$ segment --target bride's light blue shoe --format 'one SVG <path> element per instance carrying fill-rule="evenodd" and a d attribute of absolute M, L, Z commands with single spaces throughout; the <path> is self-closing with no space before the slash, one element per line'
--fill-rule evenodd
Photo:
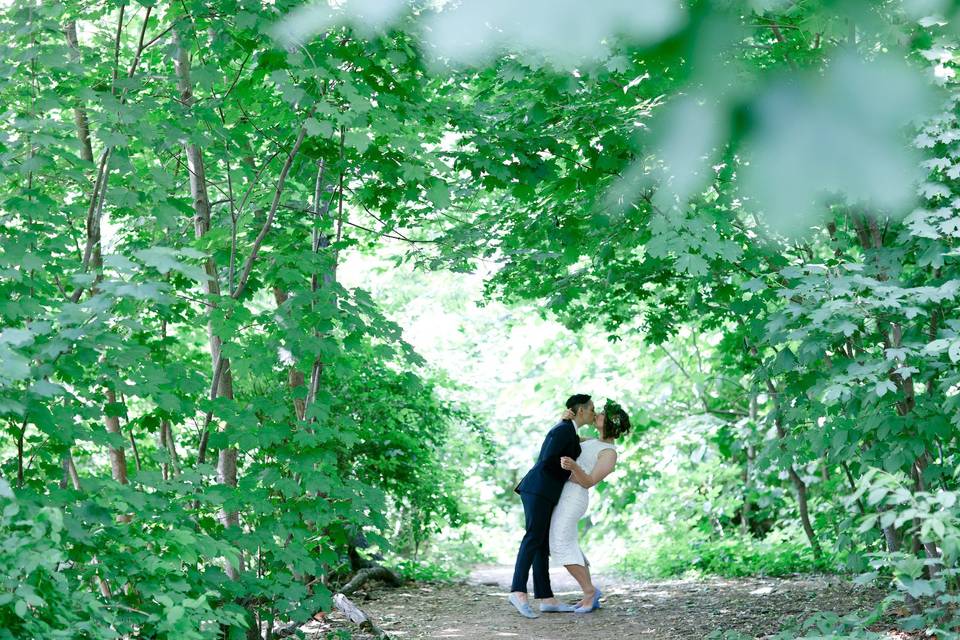
<path fill-rule="evenodd" d="M 561 603 L 556 604 L 542 603 L 539 608 L 540 612 L 543 613 L 551 612 L 558 613 L 560 612 L 565 613 L 574 612 L 576 607 L 572 605 Z"/>
<path fill-rule="evenodd" d="M 534 619 L 539 617 L 531 608 L 527 602 L 521 602 L 512 592 L 508 597 L 508 601 L 514 606 L 521 615 L 527 618 Z"/>
<path fill-rule="evenodd" d="M 601 589 L 597 588 L 596 590 L 590 607 L 583 607 L 579 606 L 574 609 L 574 613 L 579 614 L 583 614 L 588 613 L 600 608 L 600 599 L 602 595 Z"/>

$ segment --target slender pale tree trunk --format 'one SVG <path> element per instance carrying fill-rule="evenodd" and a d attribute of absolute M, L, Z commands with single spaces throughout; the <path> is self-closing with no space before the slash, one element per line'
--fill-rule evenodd
<path fill-rule="evenodd" d="M 753 463 L 755 456 L 754 446 L 750 440 L 752 433 L 747 436 L 745 444 L 745 458 L 743 472 L 743 488 L 744 494 L 743 499 L 741 519 L 741 531 L 742 535 L 746 536 L 750 534 L 750 522 L 752 507 L 750 496 L 750 491 L 752 487 L 752 481 Z M 749 404 L 749 418 L 752 424 L 756 424 L 758 413 L 758 409 L 757 392 L 751 392 Z"/>
<path fill-rule="evenodd" d="M 93 271 L 98 272 L 90 289 L 95 293 L 100 277 L 99 272 L 102 267 L 101 224 L 109 174 L 110 147 L 103 148 L 98 161 L 94 159 L 88 112 L 82 101 L 78 101 L 73 110 L 81 158 L 97 167 L 86 217 L 86 242 L 81 256 L 83 272 Z M 72 486 L 77 493 L 82 491 L 81 481 L 69 445 L 62 457 L 63 477 L 61 487 Z M 113 479 L 124 485 L 129 484 L 124 447 L 110 447 L 109 454 Z M 70 60 L 80 64 L 81 60 L 76 21 L 70 21 L 63 26 Z M 114 56 L 114 74 L 111 92 L 117 91 L 117 69 L 123 24 L 125 2 L 121 6 L 117 23 Z M 123 438 L 118 417 L 109 415 L 105 411 L 104 422 L 106 430 Z M 136 60 L 129 70 L 128 77 L 132 76 L 136 70 L 140 54 L 145 46 L 143 38 L 151 9 L 148 8 L 143 24 Z M 112 597 L 111 589 L 106 579 L 98 574 L 96 578 L 101 595 L 108 599 Z M 108 384 L 105 395 L 108 404 L 115 405 L 117 401 L 115 389 Z M 68 297 L 71 302 L 79 302 L 85 288 L 80 286 Z M 131 517 L 128 513 L 117 517 L 122 522 L 130 522 Z M 99 565 L 98 556 L 92 555 L 92 564 Z"/>
<path fill-rule="evenodd" d="M 107 187 L 109 149 L 105 149 L 100 160 L 86 220 L 86 230 L 87 240 L 82 259 L 85 272 L 89 267 L 98 272 L 102 265 L 101 232 L 102 211 Z M 92 163 L 94 159 L 89 124 L 89 120 L 85 106 L 81 103 L 74 108 L 74 118 L 81 149 L 81 157 Z M 109 452 L 113 479 L 122 484 L 128 484 L 125 452 L 123 447 L 111 447 Z M 73 20 L 67 23 L 64 30 L 72 61 L 80 63 L 80 55 L 76 24 Z M 105 412 L 104 419 L 106 430 L 122 437 L 118 417 L 109 415 Z M 106 391 L 107 405 L 116 405 L 117 399 L 114 389 L 108 384 Z M 118 517 L 123 522 L 129 522 L 132 518 L 127 513 Z M 78 300 L 82 289 L 78 288 L 74 295 L 74 303 Z M 118 33 L 122 26 L 122 12 L 118 24 Z"/>
<path fill-rule="evenodd" d="M 167 452 L 169 459 L 169 463 L 164 463 L 163 468 L 164 479 L 167 479 L 180 474 L 180 469 L 179 456 L 176 449 L 176 445 L 171 424 L 169 420 L 165 419 L 161 421 L 160 437 L 160 446 Z"/>
<path fill-rule="evenodd" d="M 128 484 L 127 470 L 125 452 L 122 447 L 116 448 L 111 446 L 110 451 L 110 456 L 113 479 L 122 484 Z M 108 432 L 122 436 L 118 416 L 109 415 L 105 411 L 105 425 Z M 106 397 L 108 405 L 115 405 L 117 402 L 116 393 L 109 385 L 106 391 Z"/>
<path fill-rule="evenodd" d="M 941 562 L 941 554 L 935 543 L 928 541 L 922 543 L 922 547 L 928 559 L 934 561 L 926 567 L 929 579 L 934 579 L 939 572 Z M 914 491 L 921 492 L 926 490 L 923 478 L 923 470 L 926 468 L 928 455 L 925 452 L 916 459 L 911 469 L 914 482 Z M 918 542 L 920 538 L 921 523 L 919 518 L 914 518 L 914 524 Z"/>
<path fill-rule="evenodd" d="M 78 135 L 81 145 L 81 157 L 85 160 L 92 163 L 94 160 L 89 127 L 89 120 L 85 106 L 81 103 L 74 108 L 74 117 Z M 72 62 L 80 63 L 80 53 L 76 25 L 76 21 L 70 21 L 65 26 L 64 30 L 70 51 L 70 58 Z"/>
<path fill-rule="evenodd" d="M 861 246 L 866 251 L 879 251 L 884 247 L 883 234 L 875 218 L 853 214 L 850 218 Z M 889 376 L 903 394 L 903 398 L 897 402 L 896 408 L 898 415 L 905 416 L 912 412 L 916 404 L 913 377 L 904 378 L 891 369 Z M 902 342 L 902 329 L 900 323 L 891 323 L 884 339 L 886 348 L 899 348 Z M 892 524 L 882 528 L 888 553 L 898 552 L 900 546 L 899 535 Z M 886 281 L 888 277 L 878 257 L 876 258 L 877 280 Z M 919 603 L 907 593 L 907 602 L 916 613 L 920 611 Z M 934 549 L 926 549 L 928 557 L 937 557 Z M 877 318 L 878 327 L 882 324 L 882 318 Z M 916 462 L 911 469 L 916 470 Z M 888 509 L 881 507 L 881 512 Z M 920 457 L 926 456 L 925 451 Z"/>
<path fill-rule="evenodd" d="M 176 441 L 172 429 L 172 425 L 168 419 L 161 420 L 159 439 L 160 447 L 168 453 L 169 461 L 162 465 L 162 470 L 164 479 L 169 479 L 175 475 L 180 475 L 180 470 L 179 457 L 176 448 Z M 161 320 L 160 332 L 163 339 L 167 339 L 167 320 Z"/>
<path fill-rule="evenodd" d="M 202 150 L 193 142 L 184 143 L 194 214 L 195 238 L 203 238 L 210 229 L 210 201 L 208 196 Z M 234 398 L 229 359 L 222 356 L 222 340 L 215 332 L 211 314 L 208 324 L 208 340 L 214 378 L 219 380 L 214 389 L 214 397 Z M 190 60 L 188 51 L 183 47 L 178 33 L 174 32 L 175 68 L 181 103 L 189 110 L 194 104 L 190 74 Z M 229 446 L 218 451 L 217 472 L 218 482 L 233 487 L 237 486 L 237 449 Z M 207 275 L 206 288 L 208 309 L 212 312 L 215 299 L 220 296 L 219 276 L 215 262 L 212 256 L 205 261 L 204 266 Z M 227 511 L 224 507 L 218 516 L 226 528 L 239 527 L 239 511 Z M 238 579 L 239 573 L 227 562 L 226 571 L 230 579 Z M 241 555 L 241 571 L 243 567 L 243 559 Z"/>
<path fill-rule="evenodd" d="M 115 447 L 111 446 L 109 452 L 113 479 L 119 483 L 125 485 L 129 484 L 127 472 L 127 465 L 124 447 Z M 119 416 L 109 415 L 110 412 L 105 411 L 104 419 L 106 430 L 112 434 L 116 434 L 121 440 L 123 437 L 119 422 Z M 109 384 L 106 390 L 106 398 L 108 405 L 116 405 L 117 401 L 116 393 Z M 118 521 L 128 523 L 132 521 L 132 515 L 128 514 L 121 514 L 117 517 Z"/>
<path fill-rule="evenodd" d="M 297 367 L 296 361 L 291 366 L 288 376 L 288 385 L 291 390 L 295 390 L 306 385 L 305 375 Z M 301 421 L 305 419 L 306 403 L 306 398 L 294 397 L 293 402 L 296 416 Z M 289 297 L 285 291 L 278 287 L 274 287 L 273 291 L 275 300 L 278 310 L 286 303 Z"/>
<path fill-rule="evenodd" d="M 69 450 L 63 455 L 64 474 L 68 478 L 73 489 L 78 492 L 82 492 L 82 488 L 81 484 L 72 455 Z M 98 573 L 95 578 L 99 590 L 102 596 L 106 599 L 112 599 L 112 594 L 108 581 Z M 90 562 L 94 565 L 100 565 L 97 555 L 93 555 Z"/>
<path fill-rule="evenodd" d="M 313 202 L 314 227 L 311 240 L 311 249 L 315 254 L 330 247 L 330 237 L 320 229 L 321 223 L 328 217 L 336 191 L 332 189 L 330 197 L 326 196 L 325 173 L 325 163 L 321 161 L 318 163 Z M 306 410 L 315 398 L 318 388 L 322 365 L 320 358 L 315 358 L 311 371 L 310 384 L 305 398 L 294 398 L 295 413 L 301 421 L 306 418 Z M 336 256 L 333 267 L 321 275 L 314 272 L 311 276 L 311 292 L 314 293 L 318 290 L 321 280 L 326 287 L 336 281 Z M 294 364 L 288 375 L 288 385 L 292 389 L 306 385 L 306 376 Z M 278 309 L 289 299 L 288 293 L 279 288 L 274 288 L 274 296 Z"/>

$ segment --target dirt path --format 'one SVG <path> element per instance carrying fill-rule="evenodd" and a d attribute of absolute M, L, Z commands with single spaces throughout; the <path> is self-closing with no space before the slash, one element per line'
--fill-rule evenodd
<path fill-rule="evenodd" d="M 575 638 L 594 640 L 622 640 L 635 638 L 704 640 L 715 629 L 734 629 L 754 637 L 762 637 L 778 631 L 789 617 L 804 618 L 819 610 L 843 613 L 870 607 L 882 597 L 877 590 L 858 588 L 842 578 L 811 576 L 784 579 L 760 578 L 652 581 L 646 582 L 598 577 L 597 581 L 604 593 L 602 610 L 586 615 L 544 614 L 534 621 L 519 617 L 506 601 L 511 569 L 507 567 L 478 567 L 464 583 L 445 585 L 412 585 L 393 590 L 376 585 L 365 594 L 359 593 L 352 599 L 394 639 L 438 639 L 487 640 L 495 638 L 516 638 L 520 640 L 565 640 Z M 561 600 L 571 602 L 579 597 L 575 584 L 562 568 L 551 572 L 554 590 Z M 313 624 L 306 636 L 319 640 L 334 628 L 352 628 L 335 614 L 327 623 Z M 366 634 L 355 633 L 353 638 L 370 638 Z M 903 637 L 892 633 L 889 638 Z"/>

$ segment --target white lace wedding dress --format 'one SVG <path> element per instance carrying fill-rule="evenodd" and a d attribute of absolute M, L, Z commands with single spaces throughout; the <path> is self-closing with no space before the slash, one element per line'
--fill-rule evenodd
<path fill-rule="evenodd" d="M 590 566 L 580 547 L 578 537 L 578 521 L 585 515 L 589 502 L 589 490 L 569 479 L 564 485 L 561 495 L 552 515 L 549 536 L 550 559 L 552 564 Z M 581 442 L 581 454 L 576 460 L 586 474 L 590 474 L 597 462 L 600 451 L 608 449 L 616 449 L 614 445 L 593 439 Z"/>

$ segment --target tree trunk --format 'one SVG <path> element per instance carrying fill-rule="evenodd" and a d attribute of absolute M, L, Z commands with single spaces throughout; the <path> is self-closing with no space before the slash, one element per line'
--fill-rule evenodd
<path fill-rule="evenodd" d="M 94 160 L 89 128 L 89 121 L 86 109 L 82 104 L 78 104 L 74 110 L 74 117 L 78 135 L 81 145 L 81 157 L 85 160 L 92 163 Z M 70 51 L 70 60 L 76 63 L 80 63 L 80 53 L 76 25 L 75 21 L 70 21 L 65 26 L 64 30 Z"/>
<path fill-rule="evenodd" d="M 86 243 L 82 256 L 83 273 L 92 266 L 95 271 L 102 266 L 101 233 L 101 217 L 109 173 L 108 166 L 111 148 L 107 147 L 103 150 L 98 165 L 86 221 Z M 81 103 L 74 108 L 74 118 L 81 149 L 80 154 L 83 159 L 93 163 L 94 161 L 88 116 L 85 106 Z M 74 62 L 80 63 L 80 53 L 75 21 L 70 21 L 63 27 L 68 45 L 70 58 Z M 82 286 L 76 289 L 70 299 L 74 303 L 79 301 L 84 289 Z"/>
<path fill-rule="evenodd" d="M 853 215 L 853 221 L 861 246 L 865 249 L 880 250 L 883 246 L 883 235 L 875 219 Z M 916 398 L 913 377 L 904 378 L 890 370 L 889 377 L 903 394 L 903 398 L 897 402 L 896 406 L 898 415 L 905 416 L 911 412 L 916 406 Z M 902 327 L 898 322 L 892 322 L 884 341 L 887 348 L 899 348 L 902 343 Z M 888 552 L 895 552 L 899 547 L 896 532 L 892 525 L 883 529 Z M 878 269 L 877 279 L 884 282 L 888 277 L 881 267 L 878 259 L 877 265 Z M 937 326 L 932 322 L 931 331 L 935 332 Z M 928 558 L 937 556 L 931 555 L 931 549 L 927 549 Z M 915 479 L 919 487 L 920 479 L 915 474 Z M 911 470 L 916 471 L 916 464 Z M 925 458 L 925 452 L 920 457 Z M 932 550 L 936 552 L 935 545 Z"/>
<path fill-rule="evenodd" d="M 745 454 L 744 466 L 742 474 L 743 488 L 743 498 L 741 512 L 740 527 L 742 536 L 748 536 L 750 532 L 751 505 L 750 498 L 751 458 L 749 452 Z"/>
<path fill-rule="evenodd" d="M 798 504 L 802 525 L 806 535 L 811 545 L 815 558 L 819 560 L 822 556 L 822 551 L 811 523 L 809 512 L 807 496 L 807 486 L 791 464 L 788 468 L 788 473 L 794 485 L 797 495 Z"/>
<path fill-rule="evenodd" d="M 885 541 L 886 548 L 888 553 L 896 553 L 899 549 L 899 540 L 896 531 L 892 525 L 883 528 L 883 532 Z"/>
<path fill-rule="evenodd" d="M 898 374 L 891 372 L 890 377 L 903 393 L 904 397 L 897 404 L 897 411 L 900 416 L 905 416 L 911 413 L 916 405 L 916 397 L 913 377 L 904 378 Z M 925 450 L 917 458 L 911 467 L 911 472 L 914 482 L 914 491 L 919 492 L 925 490 L 922 475 L 929 454 Z M 892 323 L 886 345 L 896 348 L 900 347 L 902 343 L 902 326 L 898 323 Z M 928 542 L 923 542 L 922 547 L 927 558 L 935 561 L 941 558 L 935 544 Z M 938 573 L 937 564 L 926 566 L 926 572 L 929 578 L 933 579 Z M 916 529 L 916 541 L 919 546 L 920 524 L 919 519 L 914 519 L 914 525 Z M 916 548 L 914 552 L 919 553 L 920 549 Z"/>
<path fill-rule="evenodd" d="M 119 483 L 125 485 L 129 483 L 127 475 L 127 465 L 124 449 L 111 447 L 109 451 L 113 479 Z M 122 434 L 119 422 L 119 417 L 108 415 L 105 410 L 105 425 L 107 431 L 118 436 L 122 439 Z M 117 401 L 115 391 L 108 385 L 106 392 L 106 397 L 108 405 L 114 405 Z M 121 514 L 117 517 L 119 522 L 128 523 L 132 521 L 132 514 Z"/>
<path fill-rule="evenodd" d="M 815 558 L 819 560 L 822 556 L 822 551 L 813 528 L 809 514 L 808 499 L 808 490 L 807 486 L 796 470 L 793 464 L 789 463 L 787 467 L 787 471 L 797 493 L 798 508 L 802 526 L 810 544 Z M 781 448 L 786 437 L 780 414 L 780 402 L 777 390 L 771 381 L 767 380 L 767 386 L 774 403 L 774 422 L 777 435 L 781 442 Z"/>
<path fill-rule="evenodd" d="M 65 474 L 69 479 L 74 491 L 81 492 L 82 488 L 72 455 L 69 450 L 63 456 L 63 463 Z M 107 580 L 98 574 L 95 579 L 99 590 L 102 596 L 106 599 L 112 599 L 112 593 Z M 92 555 L 91 564 L 98 565 L 99 561 L 96 555 Z"/>
<path fill-rule="evenodd" d="M 123 448 L 116 448 L 110 447 L 110 456 L 113 479 L 121 484 L 128 484 L 127 470 L 125 452 Z M 111 433 L 116 434 L 122 437 L 118 416 L 105 415 L 105 420 L 106 430 Z M 109 385 L 106 390 L 106 396 L 108 405 L 115 405 L 117 402 L 115 391 Z"/>
<path fill-rule="evenodd" d="M 295 361 L 292 365 L 288 374 L 288 386 L 292 390 L 302 387 L 306 384 L 305 375 L 299 370 Z M 305 420 L 306 398 L 294 397 L 293 401 L 296 416 L 300 420 Z M 288 294 L 278 287 L 274 287 L 273 292 L 278 311 L 289 298 Z"/>
<path fill-rule="evenodd" d="M 935 562 L 926 566 L 926 571 L 929 579 L 935 579 L 939 571 L 941 554 L 935 543 L 931 542 L 922 542 L 922 547 L 928 559 Z M 923 471 L 926 467 L 927 463 L 927 454 L 923 453 L 916 460 L 911 469 L 913 477 L 915 491 L 920 492 L 925 491 L 925 486 L 923 478 Z M 919 519 L 915 517 L 914 524 L 916 531 L 916 540 L 920 540 L 921 523 Z"/>
<path fill-rule="evenodd" d="M 26 417 L 22 422 L 21 427 L 17 435 L 17 488 L 22 489 L 24 481 L 24 440 L 28 421 Z"/>
<path fill-rule="evenodd" d="M 177 452 L 174 438 L 170 421 L 162 418 L 160 426 L 159 440 L 160 448 L 167 452 L 169 460 L 162 464 L 162 474 L 164 479 L 168 480 L 174 476 L 180 474 L 179 458 Z M 162 319 L 160 328 L 161 338 L 165 340 L 167 337 L 167 321 Z"/>
<path fill-rule="evenodd" d="M 312 251 L 316 254 L 330 246 L 330 237 L 319 228 L 322 221 L 329 216 L 335 190 L 329 198 L 324 198 L 326 189 L 324 185 L 325 161 L 319 161 L 317 169 L 313 204 L 314 224 L 311 245 Z M 319 385 L 319 378 L 322 371 L 322 364 L 319 358 L 315 358 L 311 371 L 310 382 L 305 399 L 294 398 L 295 412 L 300 420 L 306 419 L 306 409 L 314 401 Z M 306 376 L 293 365 L 288 376 L 289 387 L 293 389 L 306 384 Z M 330 270 L 322 275 L 322 281 L 325 287 L 336 281 L 336 257 L 334 265 Z M 275 286 L 274 295 L 278 309 L 289 299 L 287 292 Z M 318 290 L 321 278 L 316 272 L 311 277 L 311 293 Z M 315 330 L 314 335 L 320 335 Z"/>
<path fill-rule="evenodd" d="M 195 238 L 202 238 L 210 230 L 210 201 L 208 196 L 202 150 L 195 144 L 187 141 L 184 145 L 194 212 Z M 233 399 L 232 378 L 228 359 L 221 355 L 222 339 L 215 334 L 212 316 L 208 323 L 208 341 L 215 378 L 219 372 L 219 381 L 214 390 L 214 398 L 221 397 Z M 178 32 L 174 32 L 174 44 L 176 53 L 174 62 L 181 102 L 188 111 L 193 105 L 192 84 L 190 78 L 190 63 L 188 51 L 182 46 Z M 237 450 L 233 447 L 226 447 L 218 453 L 217 474 L 218 481 L 236 488 L 237 472 Z M 216 264 L 212 256 L 205 261 L 204 266 L 207 276 L 208 309 L 212 312 L 214 299 L 221 295 Z M 222 509 L 218 517 L 227 528 L 239 525 L 239 512 Z M 229 561 L 224 568 L 231 580 L 240 577 Z M 243 570 L 243 559 L 241 554 L 240 569 Z"/>
<path fill-rule="evenodd" d="M 856 493 L 857 490 L 856 483 L 850 470 L 849 465 L 845 462 L 841 462 L 841 467 L 847 480 L 852 492 Z M 866 514 L 866 508 L 861 498 L 857 498 L 857 504 L 861 514 Z"/>
<path fill-rule="evenodd" d="M 68 450 L 63 456 L 63 463 L 65 472 L 65 476 L 69 479 L 71 486 L 77 491 L 81 491 L 81 486 L 77 470 L 71 453 Z"/>
<path fill-rule="evenodd" d="M 751 432 L 745 439 L 745 457 L 743 473 L 743 499 L 741 519 L 741 532 L 744 537 L 750 535 L 750 519 L 752 508 L 750 497 L 752 470 L 752 466 L 755 455 L 755 451 L 753 445 L 750 441 L 753 427 L 751 427 Z M 749 408 L 749 418 L 752 425 L 756 424 L 758 413 L 757 393 L 753 392 L 750 397 Z"/>
<path fill-rule="evenodd" d="M 169 420 L 164 419 L 161 422 L 159 439 L 161 448 L 167 452 L 169 458 L 169 462 L 164 463 L 162 467 L 164 479 L 169 479 L 174 476 L 180 474 L 179 458 L 176 449 L 175 440 L 172 432 L 172 428 Z"/>
<path fill-rule="evenodd" d="M 163 451 L 167 451 L 166 434 L 166 421 L 162 421 L 161 424 L 158 436 L 158 448 Z M 168 480 L 172 477 L 171 470 L 171 464 L 168 462 L 161 462 L 161 475 L 164 480 Z"/>
<path fill-rule="evenodd" d="M 142 471 L 142 462 L 141 458 L 134 434 L 132 425 L 128 418 L 127 423 L 129 431 L 128 436 L 130 441 L 132 453 L 133 453 L 135 465 L 137 472 Z M 120 399 L 121 403 L 126 407 L 126 401 L 123 395 L 121 393 Z"/>
<path fill-rule="evenodd" d="M 340 589 L 340 593 L 347 595 L 351 595 L 370 580 L 378 579 L 393 587 L 400 587 L 403 583 L 402 579 L 394 572 L 382 566 L 377 565 L 361 569 L 357 572 L 351 580 Z"/>

